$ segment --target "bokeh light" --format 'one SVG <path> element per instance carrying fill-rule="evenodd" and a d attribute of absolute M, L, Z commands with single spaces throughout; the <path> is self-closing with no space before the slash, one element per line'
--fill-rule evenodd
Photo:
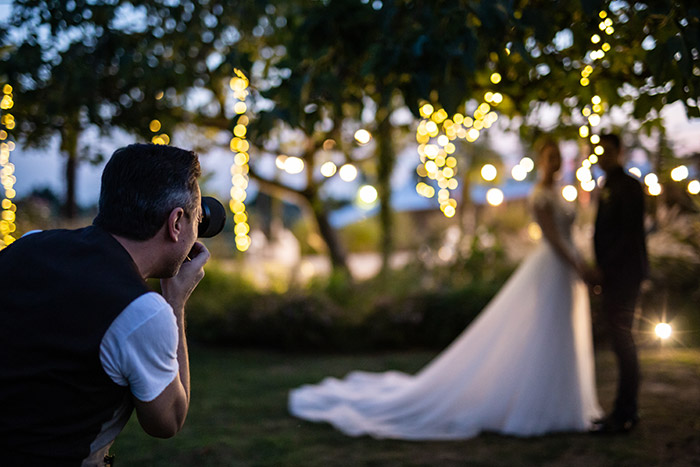
<path fill-rule="evenodd" d="M 15 241 L 14 233 L 17 229 L 15 224 L 17 207 L 12 200 L 17 196 L 14 187 L 16 180 L 14 173 L 15 168 L 10 159 L 11 153 L 15 148 L 15 141 L 8 140 L 16 124 L 14 117 L 10 112 L 14 106 L 13 89 L 9 83 L 2 86 L 2 97 L 0 100 L 0 108 L 3 112 L 0 115 L 0 124 L 4 127 L 0 131 L 0 184 L 2 188 L 0 219 L 0 250 L 4 248 Z"/>
<path fill-rule="evenodd" d="M 655 334 L 661 339 L 665 339 L 663 340 L 670 338 L 672 333 L 672 328 L 670 324 L 666 323 L 660 323 L 655 326 Z"/>
<path fill-rule="evenodd" d="M 249 82 L 245 75 L 238 69 L 234 69 L 236 76 L 230 79 L 230 87 L 237 101 L 233 106 L 233 110 L 239 117 L 233 131 L 233 136 L 230 142 L 230 149 L 235 155 L 230 171 L 232 187 L 230 191 L 230 197 L 229 207 L 234 216 L 234 223 L 235 245 L 239 251 L 244 252 L 248 250 L 252 241 L 249 235 L 250 229 L 245 203 L 249 181 L 248 177 L 249 169 L 248 163 L 250 158 L 248 152 L 250 146 L 246 138 L 249 120 L 247 116 L 243 115 L 247 110 L 245 102 L 248 95 L 248 89 Z"/>
<path fill-rule="evenodd" d="M 296 174 L 301 173 L 304 169 L 304 161 L 298 157 L 293 156 L 291 157 L 287 157 L 284 163 L 284 169 L 287 173 L 292 174 Z"/>
<path fill-rule="evenodd" d="M 486 197 L 487 203 L 493 206 L 498 206 L 502 204 L 504 200 L 504 194 L 500 189 L 496 188 L 492 188 L 487 191 Z"/>
<path fill-rule="evenodd" d="M 688 168 L 684 165 L 682 165 L 675 168 L 671 171 L 671 179 L 678 182 L 684 180 L 688 177 L 689 173 Z"/>
<path fill-rule="evenodd" d="M 377 201 L 378 195 L 376 188 L 370 185 L 364 185 L 359 189 L 358 194 L 359 200 L 363 203 L 368 204 L 372 204 Z"/>
<path fill-rule="evenodd" d="M 689 193 L 695 195 L 699 193 L 700 193 L 700 181 L 696 180 L 693 180 L 688 183 L 687 189 Z"/>
<path fill-rule="evenodd" d="M 512 178 L 517 181 L 524 181 L 527 176 L 527 171 L 522 165 L 518 164 L 518 165 L 514 166 L 511 171 Z"/>
<path fill-rule="evenodd" d="M 354 137 L 358 144 L 363 145 L 368 144 L 371 139 L 371 135 L 368 131 L 364 129 L 360 129 L 355 132 Z"/>
<path fill-rule="evenodd" d="M 345 182 L 349 182 L 354 181 L 358 174 L 357 168 L 351 164 L 346 164 L 340 167 L 339 174 L 340 178 Z"/>
<path fill-rule="evenodd" d="M 562 195 L 565 200 L 569 202 L 572 202 L 576 200 L 578 196 L 578 192 L 575 186 L 571 185 L 567 185 L 562 188 Z"/>
<path fill-rule="evenodd" d="M 328 178 L 333 176 L 337 171 L 337 167 L 335 163 L 331 161 L 327 161 L 322 164 L 320 168 L 320 171 L 323 176 Z"/>
<path fill-rule="evenodd" d="M 534 162 L 531 158 L 527 157 L 523 157 L 520 161 L 519 163 L 528 173 L 533 171 L 534 169 Z"/>
<path fill-rule="evenodd" d="M 498 172 L 496 168 L 496 167 L 491 164 L 486 164 L 482 167 L 481 171 L 481 175 L 484 180 L 489 181 L 493 181 L 497 176 Z"/>

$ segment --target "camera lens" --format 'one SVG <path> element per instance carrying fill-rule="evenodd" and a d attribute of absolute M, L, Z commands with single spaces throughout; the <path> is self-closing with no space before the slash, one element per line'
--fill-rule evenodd
<path fill-rule="evenodd" d="M 226 220 L 226 212 L 224 206 L 217 200 L 215 198 L 206 196 L 207 197 L 202 197 L 202 220 L 198 227 L 198 237 L 203 238 L 210 238 L 215 236 L 223 230 Z"/>

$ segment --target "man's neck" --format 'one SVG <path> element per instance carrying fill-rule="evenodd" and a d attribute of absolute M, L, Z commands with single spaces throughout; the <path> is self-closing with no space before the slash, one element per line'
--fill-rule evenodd
<path fill-rule="evenodd" d="M 129 254 L 136 265 L 141 276 L 145 279 L 150 277 L 156 268 L 157 262 L 157 257 L 154 253 L 158 250 L 154 243 L 154 239 L 145 240 L 145 241 L 134 240 L 121 236 L 115 234 L 111 234 L 122 246 Z"/>

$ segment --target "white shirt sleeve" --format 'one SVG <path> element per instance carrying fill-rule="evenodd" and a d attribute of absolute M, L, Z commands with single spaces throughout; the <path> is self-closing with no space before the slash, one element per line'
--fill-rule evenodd
<path fill-rule="evenodd" d="M 172 309 L 162 296 L 154 292 L 149 292 L 139 297 L 129 304 L 112 323 L 103 337 L 100 347 L 100 360 L 105 371 L 115 383 L 121 386 L 129 386 L 132 393 L 138 400 L 146 402 L 153 400 L 169 385 L 178 374 L 177 350 L 179 339 L 177 324 Z"/>

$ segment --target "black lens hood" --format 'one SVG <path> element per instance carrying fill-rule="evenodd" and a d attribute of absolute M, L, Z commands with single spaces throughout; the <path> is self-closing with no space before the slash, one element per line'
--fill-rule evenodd
<path fill-rule="evenodd" d="M 223 230 L 226 220 L 226 212 L 224 207 L 219 201 L 212 197 L 206 196 L 202 198 L 202 220 L 199 225 L 198 230 L 198 238 L 210 238 L 215 236 Z"/>

